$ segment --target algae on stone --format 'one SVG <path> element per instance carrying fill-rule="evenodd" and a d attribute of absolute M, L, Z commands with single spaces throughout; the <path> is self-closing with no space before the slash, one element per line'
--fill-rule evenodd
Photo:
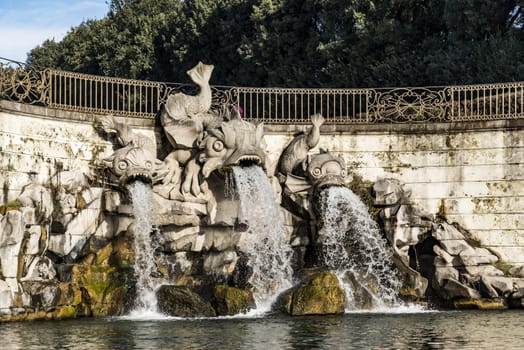
<path fill-rule="evenodd" d="M 214 289 L 214 304 L 218 315 L 233 315 L 246 312 L 256 307 L 252 293 L 249 291 L 224 285 L 217 285 Z"/>
<path fill-rule="evenodd" d="M 337 276 L 328 272 L 317 273 L 301 284 L 294 290 L 290 304 L 289 313 L 294 316 L 297 315 L 314 315 L 337 314 L 343 313 L 345 308 L 345 295 L 344 291 L 340 286 Z"/>

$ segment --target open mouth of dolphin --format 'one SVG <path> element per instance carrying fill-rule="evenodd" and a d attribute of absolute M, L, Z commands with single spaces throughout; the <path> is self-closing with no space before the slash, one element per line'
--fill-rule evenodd
<path fill-rule="evenodd" d="M 151 172 L 145 169 L 135 169 L 134 171 L 130 172 L 128 172 L 120 178 L 120 182 L 122 185 L 126 185 L 130 183 L 135 181 L 139 181 L 147 184 L 151 184 L 153 182 Z"/>
<path fill-rule="evenodd" d="M 315 181 L 314 187 L 317 191 L 321 191 L 323 189 L 334 186 L 345 186 L 344 178 L 342 176 L 334 175 L 327 175 L 319 179 L 316 183 Z"/>
<path fill-rule="evenodd" d="M 230 157 L 228 158 L 224 164 L 224 165 L 229 166 L 233 165 L 246 166 L 256 165 L 263 166 L 264 162 L 263 158 L 259 155 L 254 153 L 247 153 L 249 154 L 243 153 L 245 154 L 238 155 L 234 154 Z"/>
<path fill-rule="evenodd" d="M 255 155 L 242 155 L 236 162 L 237 165 L 243 166 L 260 165 L 262 164 L 262 160 L 259 156 Z"/>

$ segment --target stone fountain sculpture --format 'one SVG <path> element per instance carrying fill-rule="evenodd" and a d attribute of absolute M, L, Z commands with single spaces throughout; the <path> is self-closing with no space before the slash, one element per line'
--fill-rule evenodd
<path fill-rule="evenodd" d="M 24 187 L 14 202 L 0 207 L 0 319 L 40 319 L 123 314 L 134 294 L 133 215 L 126 185 L 134 181 L 140 181 L 152 187 L 154 209 L 152 221 L 158 229 L 150 234 L 155 243 L 155 277 L 162 286 L 163 304 L 170 314 L 186 316 L 212 316 L 238 313 L 253 307 L 253 298 L 247 279 L 251 272 L 243 246 L 247 229 L 240 216 L 237 198 L 223 192 L 232 165 L 255 164 L 268 171 L 263 125 L 254 125 L 241 119 L 237 109 L 230 105 L 220 106 L 225 114 L 212 110 L 212 93 L 209 82 L 214 66 L 199 63 L 187 73 L 200 90 L 196 96 L 178 93 L 169 96 L 159 115 L 162 127 L 154 131 L 158 134 L 164 133 L 170 144 L 161 144 L 142 130 L 130 128 L 123 119 L 112 116 L 97 117 L 94 127 L 108 141 L 107 150 L 114 147 L 113 153 L 93 160 L 90 168 L 66 169 L 59 165 L 44 181 L 33 180 Z M 473 242 L 465 231 L 425 213 L 409 200 L 409 193 L 398 180 L 384 179 L 374 184 L 377 219 L 394 251 L 394 262 L 406 276 L 406 284 L 413 290 L 415 298 L 437 298 L 458 307 L 481 306 L 484 299 L 495 300 L 503 304 L 522 303 L 524 295 L 524 273 L 520 270 L 502 272 L 497 266 L 498 257 Z M 278 191 L 282 211 L 289 233 L 289 243 L 296 253 L 292 268 L 300 276 L 309 267 L 317 267 L 307 255 L 322 241 L 322 226 L 319 221 L 318 194 L 327 186 L 346 186 L 349 176 L 344 159 L 323 150 L 311 153 L 319 142 L 324 118 L 319 114 L 311 116 L 311 125 L 303 134 L 295 135 L 280 155 L 275 172 L 268 175 Z M 304 279 L 298 288 L 289 292 L 286 312 L 294 314 L 343 312 L 344 296 L 335 277 L 324 272 Z M 314 296 L 337 295 L 337 304 L 322 303 L 312 306 L 303 300 L 314 289 Z"/>
<path fill-rule="evenodd" d="M 347 179 L 346 163 L 342 157 L 335 156 L 328 151 L 320 149 L 319 153 L 313 154 L 308 153 L 318 144 L 320 137 L 320 127 L 324 122 L 323 116 L 319 114 L 311 115 L 312 124 L 307 132 L 296 134 L 280 155 L 275 178 L 279 179 L 282 189 L 282 206 L 292 214 L 305 222 L 294 233 L 296 242 L 303 242 L 309 244 L 311 240 L 318 241 L 318 231 L 310 232 L 303 227 L 314 227 L 320 211 L 316 206 L 319 193 L 322 189 L 331 186 L 345 186 Z"/>

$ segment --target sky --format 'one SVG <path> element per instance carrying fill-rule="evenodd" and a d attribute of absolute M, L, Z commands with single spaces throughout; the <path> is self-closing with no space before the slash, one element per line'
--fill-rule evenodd
<path fill-rule="evenodd" d="M 29 51 L 42 43 L 47 39 L 61 40 L 72 27 L 76 27 L 83 21 L 89 19 L 101 19 L 107 14 L 109 7 L 105 0 L 0 0 L 0 57 L 8 58 L 16 61 L 25 62 Z"/>

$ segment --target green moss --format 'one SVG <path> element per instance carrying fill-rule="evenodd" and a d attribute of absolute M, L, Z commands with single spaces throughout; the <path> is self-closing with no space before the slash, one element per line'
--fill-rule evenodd
<path fill-rule="evenodd" d="M 351 182 L 347 185 L 350 190 L 357 195 L 368 208 L 369 213 L 373 213 L 375 209 L 373 205 L 374 201 L 373 188 L 373 183 L 369 181 L 365 181 L 360 175 L 356 174 L 352 174 L 353 178 Z"/>
<path fill-rule="evenodd" d="M 337 277 L 330 273 L 322 272 L 317 274 L 301 285 L 294 291 L 291 304 L 291 315 L 313 315 L 334 314 L 343 313 L 345 304 L 345 293 L 339 285 Z"/>
<path fill-rule="evenodd" d="M 224 285 L 218 285 L 214 287 L 215 308 L 219 316 L 220 315 L 232 315 L 246 312 L 256 306 L 254 300 L 252 293 L 249 291 Z"/>
<path fill-rule="evenodd" d="M 6 212 L 12 210 L 17 210 L 21 208 L 22 206 L 22 204 L 19 199 L 15 199 L 8 202 L 4 205 L 1 205 L 0 208 L 0 215 L 5 215 Z"/>
<path fill-rule="evenodd" d="M 61 320 L 59 319 L 75 318 L 77 315 L 77 309 L 75 306 L 71 306 L 67 305 L 69 306 L 63 306 L 58 308 L 55 312 L 54 318 Z"/>
<path fill-rule="evenodd" d="M 499 261 L 494 264 L 494 265 L 496 268 L 502 271 L 503 271 L 505 276 L 509 276 L 510 275 L 509 271 L 512 267 L 512 265 L 506 262 L 500 261 Z"/>
<path fill-rule="evenodd" d="M 494 212 L 494 210 L 496 203 L 496 199 L 494 198 L 473 198 L 471 200 L 475 207 L 473 211 L 475 213 L 489 213 Z"/>

